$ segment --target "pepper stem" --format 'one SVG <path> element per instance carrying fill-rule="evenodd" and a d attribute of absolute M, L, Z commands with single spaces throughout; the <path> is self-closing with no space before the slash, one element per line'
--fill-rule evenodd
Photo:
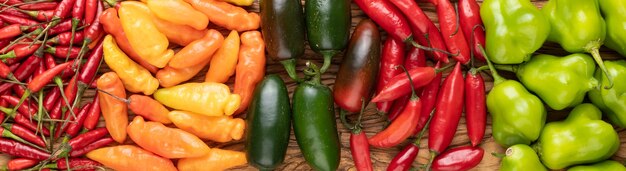
<path fill-rule="evenodd" d="M 128 104 L 130 103 L 130 100 L 123 98 L 119 97 L 108 92 L 97 88 L 95 89 L 99 92 L 105 93 L 105 94 L 110 96 L 117 100 L 121 101 Z"/>
<path fill-rule="evenodd" d="M 428 47 L 420 45 L 416 42 L 414 41 L 412 36 L 411 36 L 406 39 L 403 41 L 409 43 L 416 48 L 428 51 L 434 51 L 439 52 L 452 56 L 457 56 L 461 53 L 459 52 L 458 52 L 455 54 L 453 54 L 447 51 L 440 49 Z"/>
<path fill-rule="evenodd" d="M 297 76 L 296 71 L 296 60 L 294 59 L 287 59 L 279 62 L 283 65 L 289 76 L 291 78 L 298 83 L 302 82 L 303 80 Z"/>
<path fill-rule="evenodd" d="M 352 125 L 347 121 L 346 116 L 347 111 L 343 109 L 340 109 L 340 119 L 343 125 L 348 129 L 352 130 L 355 126 L 356 125 Z"/>
<path fill-rule="evenodd" d="M 401 67 L 405 73 L 406 74 L 409 81 L 409 84 L 411 88 L 411 99 L 413 100 L 419 98 L 416 94 L 415 89 L 412 78 L 411 77 L 411 76 L 407 70 L 403 65 L 400 65 L 400 69 Z"/>
<path fill-rule="evenodd" d="M 492 63 L 489 58 L 486 54 L 484 48 L 483 49 L 482 45 L 478 45 L 480 50 L 481 50 L 481 54 L 482 52 L 484 56 L 485 54 L 485 60 L 486 60 L 490 70 L 491 70 L 492 77 L 494 78 L 494 86 L 500 83 L 505 81 L 506 79 L 499 75 L 497 71 Z"/>
<path fill-rule="evenodd" d="M 307 60 L 306 65 L 308 68 L 303 71 L 305 75 L 310 76 L 311 76 L 311 79 L 305 82 L 315 85 L 321 85 L 321 76 L 318 66 L 313 63 Z"/>
<path fill-rule="evenodd" d="M 428 127 L 433 115 L 435 111 L 435 109 L 434 109 L 430 112 L 429 117 L 426 123 L 425 124 L 424 128 L 422 128 L 422 129 L 418 135 L 417 139 L 412 143 L 415 144 L 418 148 L 420 145 L 420 143 L 423 136 Z"/>
<path fill-rule="evenodd" d="M 320 70 L 320 71 L 322 74 L 325 73 L 330 66 L 331 65 L 332 57 L 338 53 L 339 53 L 339 51 L 333 50 L 329 50 L 325 51 L 321 51 L 320 53 L 322 54 L 323 58 L 324 59 L 323 64 Z"/>
<path fill-rule="evenodd" d="M 439 73 L 443 72 L 448 69 L 453 67 L 454 66 L 456 65 L 454 64 L 449 64 L 441 68 L 435 68 L 435 73 Z"/>
<path fill-rule="evenodd" d="M 605 65 L 599 52 L 598 48 L 593 48 L 587 51 L 590 53 L 604 74 L 607 79 L 609 83 L 609 85 L 605 85 L 604 88 L 605 89 L 609 89 L 613 87 L 614 83 L 612 77 L 609 73 Z"/>
<path fill-rule="evenodd" d="M 433 163 L 436 156 L 438 155 L 436 151 L 430 150 L 430 158 L 428 164 L 426 165 L 426 169 L 427 171 L 431 170 L 432 164 Z"/>
<path fill-rule="evenodd" d="M 1 133 L 2 135 L 2 137 L 10 138 L 15 140 L 17 141 L 33 147 L 43 151 L 48 152 L 48 150 L 38 146 L 34 144 L 27 141 L 11 132 L 8 128 L 5 127 Z"/>

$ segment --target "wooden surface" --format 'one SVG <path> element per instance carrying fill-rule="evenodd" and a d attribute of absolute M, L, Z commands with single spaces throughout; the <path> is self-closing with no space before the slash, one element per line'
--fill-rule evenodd
<path fill-rule="evenodd" d="M 503 153 L 505 149 L 499 146 L 494 140 L 491 134 L 491 120 L 488 118 L 487 130 L 481 146 L 485 151 L 482 162 L 473 170 L 497 170 L 499 167 L 499 159 L 490 154 L 493 153 Z M 300 151 L 292 131 L 284 164 L 279 167 L 278 170 L 311 170 L 304 159 Z M 407 144 L 415 140 L 411 138 L 396 147 L 387 149 L 371 148 L 371 156 L 374 167 L 374 170 L 385 170 L 388 164 L 395 155 L 398 152 Z M 342 146 L 341 149 L 341 161 L 338 170 L 356 170 L 349 149 L 349 140 L 350 132 L 341 124 L 337 117 L 338 130 Z M 369 137 L 382 130 L 386 122 L 386 117 L 376 114 L 375 105 L 370 104 L 366 109 L 363 119 L 364 130 Z M 267 63 L 266 74 L 279 74 L 285 81 L 291 94 L 297 85 L 288 77 L 281 64 L 268 59 Z M 465 120 L 462 118 L 458 126 L 456 134 L 450 146 L 451 147 L 469 145 L 469 140 L 466 134 Z M 330 68 L 322 77 L 323 83 L 332 87 L 335 76 L 338 70 L 342 55 L 338 55 L 333 58 L 333 62 Z M 422 139 L 418 157 L 414 163 L 414 166 L 418 166 L 427 162 L 429 156 L 427 148 L 428 131 Z M 304 57 L 298 60 L 298 70 L 301 71 L 304 67 L 304 63 L 308 60 L 321 64 L 322 63 L 321 56 L 314 53 L 308 46 Z M 232 142 L 219 144 L 217 143 L 207 142 L 210 147 L 217 147 L 231 150 L 244 151 L 244 140 L 240 140 Z M 620 149 L 613 158 L 618 161 L 624 161 L 626 158 L 626 131 L 623 129 L 618 129 L 621 143 Z M 552 43 L 548 43 L 537 53 L 546 53 L 556 55 L 565 55 L 568 54 L 557 45 Z M 352 2 L 352 28 L 362 19 L 368 17 Z M 434 6 L 426 3 L 419 3 L 420 6 L 432 20 L 436 23 L 437 19 Z M 569 111 L 550 111 L 548 117 L 550 121 L 563 119 Z M 605 48 L 601 49 L 602 54 L 605 59 L 623 59 L 618 54 Z M 207 67 L 194 78 L 192 82 L 201 82 L 204 78 Z M 487 90 L 491 89 L 492 85 L 492 78 L 487 75 L 483 75 L 486 82 Z M 233 170 L 256 170 L 254 167 L 246 165 L 230 169 Z M 258 12 L 258 0 L 247 10 Z M 94 93 L 93 91 L 88 91 L 84 102 L 90 101 Z M 546 2 L 545 0 L 537 1 L 533 0 L 533 3 L 540 7 Z M 0 156 L 0 164 L 6 163 L 6 156 Z M 234 77 L 229 80 L 228 84 L 232 87 Z M 109 71 L 108 67 L 104 66 L 101 72 Z M 502 73 L 509 78 L 513 78 L 511 74 Z M 220 30 L 225 35 L 229 34 L 227 30 Z M 102 121 L 99 126 L 104 126 Z"/>

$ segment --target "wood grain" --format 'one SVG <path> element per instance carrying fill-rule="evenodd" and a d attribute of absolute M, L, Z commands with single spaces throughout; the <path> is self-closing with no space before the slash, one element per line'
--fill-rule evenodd
<path fill-rule="evenodd" d="M 491 134 L 491 119 L 488 118 L 487 130 L 481 146 L 485 151 L 482 162 L 472 170 L 497 170 L 499 167 L 499 159 L 490 153 L 503 153 L 505 149 L 499 146 L 494 140 Z M 276 170 L 311 170 L 304 159 L 300 151 L 292 131 L 289 142 L 289 145 L 284 163 Z M 391 159 L 407 144 L 414 141 L 414 139 L 409 139 L 396 147 L 387 149 L 371 148 L 371 154 L 372 160 L 375 170 L 385 170 Z M 370 104 L 366 109 L 363 119 L 364 131 L 370 137 L 383 129 L 386 124 L 386 117 L 376 114 L 375 105 Z M 342 124 L 338 124 L 338 130 L 342 146 L 341 149 L 341 162 L 338 170 L 356 170 L 349 149 L 349 142 L 350 132 Z M 281 76 L 286 83 L 291 95 L 297 84 L 291 80 L 287 75 L 281 64 L 268 59 L 266 71 L 267 74 L 277 74 Z M 450 147 L 470 145 L 465 124 L 465 119 L 460 120 L 455 137 Z M 338 70 L 342 55 L 338 55 L 333 58 L 332 65 L 328 71 L 322 77 L 322 82 L 332 88 L 336 74 Z M 320 64 L 322 63 L 321 56 L 314 53 L 308 46 L 304 56 L 298 60 L 298 70 L 301 71 L 304 67 L 304 63 L 308 60 Z M 427 146 L 427 133 L 421 141 L 420 151 L 418 157 L 414 163 L 414 167 L 426 163 L 429 157 Z M 244 140 L 226 143 L 220 143 L 207 142 L 211 147 L 215 147 L 232 150 L 244 151 Z M 623 161 L 626 157 L 626 131 L 623 129 L 618 129 L 621 143 L 620 149 L 612 158 L 618 161 Z M 567 55 L 557 44 L 551 43 L 545 43 L 547 44 L 537 52 L 558 55 Z M 362 19 L 367 17 L 353 2 L 351 7 L 352 23 L 352 31 L 357 23 Z M 420 6 L 429 17 L 433 21 L 437 23 L 437 18 L 434 6 L 426 3 L 419 3 Z M 563 119 L 569 111 L 549 111 L 549 118 L 550 121 Z M 623 59 L 616 53 L 603 47 L 601 51 L 603 58 L 608 59 Z M 207 68 L 194 77 L 192 82 L 199 82 L 203 81 Z M 483 75 L 486 82 L 486 91 L 490 90 L 492 86 L 492 78 L 487 75 Z M 83 102 L 91 101 L 94 94 L 94 90 L 88 90 Z M 256 170 L 254 167 L 247 165 L 230 169 L 233 170 Z M 246 10 L 258 12 L 258 0 Z M 547 1 L 543 0 L 532 0 L 536 6 L 540 7 Z M 8 156 L 4 155 L 0 155 L 0 164 L 6 163 Z M 508 78 L 514 78 L 513 74 L 507 73 L 502 74 Z M 104 66 L 100 72 L 103 73 L 109 71 L 108 67 Z M 226 83 L 232 88 L 234 77 Z M 229 34 L 227 30 L 219 29 L 225 35 Z M 104 126 L 103 120 L 98 126 Z M 337 117 L 337 123 L 341 122 Z"/>

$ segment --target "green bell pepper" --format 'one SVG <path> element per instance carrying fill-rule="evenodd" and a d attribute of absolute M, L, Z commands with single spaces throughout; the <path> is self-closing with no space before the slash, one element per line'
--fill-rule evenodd
<path fill-rule="evenodd" d="M 595 164 L 587 165 L 576 166 L 569 169 L 567 170 L 570 171 L 626 171 L 626 167 L 622 164 L 616 161 L 610 160 L 605 160 L 607 161 L 600 162 Z"/>
<path fill-rule="evenodd" d="M 581 103 L 588 91 L 598 87 L 599 81 L 593 77 L 596 69 L 593 59 L 588 54 L 572 54 L 564 57 L 560 57 L 542 54 L 534 56 L 531 60 L 518 66 L 516 73 L 519 80 L 523 83 L 526 88 L 535 93 L 550 107 L 555 110 L 561 110 L 568 107 L 573 107 Z"/>
<path fill-rule="evenodd" d="M 486 30 L 486 53 L 494 63 L 503 64 L 518 64 L 529 60 L 532 54 L 542 46 L 548 36 L 550 29 L 550 25 L 548 21 L 534 5 L 528 0 L 485 0 L 482 5 L 480 10 L 480 14 Z"/>
<path fill-rule="evenodd" d="M 605 160 L 612 156 L 618 149 L 620 144 L 619 137 L 617 133 L 610 124 L 601 120 L 602 114 L 598 108 L 591 104 L 586 103 L 577 106 L 572 110 L 567 118 L 563 121 L 553 122 L 546 124 L 538 141 L 534 146 L 542 162 L 550 169 L 556 170 L 579 164 L 586 164 L 593 163 Z"/>
<path fill-rule="evenodd" d="M 601 11 L 606 21 L 606 27 L 607 35 L 605 45 L 621 54 L 624 57 L 626 57 L 626 33 L 626 16 L 626 1 L 622 0 L 599 0 L 600 6 Z"/>
<path fill-rule="evenodd" d="M 510 147 L 505 152 L 506 156 L 503 157 L 501 162 L 500 171 L 548 171 L 545 167 L 540 161 L 537 155 L 533 149 L 527 145 L 522 144 L 518 144 Z"/>
<path fill-rule="evenodd" d="M 594 89 L 588 93 L 590 100 L 594 104 L 604 112 L 612 122 L 614 124 L 625 129 L 626 125 L 626 61 L 622 60 L 617 61 L 605 61 L 606 66 L 609 74 L 614 80 L 618 80 L 612 88 L 608 89 Z M 605 75 L 601 73 L 598 69 L 595 74 L 596 79 L 600 81 L 602 86 L 610 84 Z"/>
<path fill-rule="evenodd" d="M 520 82 L 513 80 L 507 80 L 503 78 L 498 74 L 490 60 L 486 59 L 490 67 L 494 81 L 494 86 L 488 94 L 486 100 L 487 107 L 489 112 L 492 117 L 492 133 L 496 142 L 502 146 L 507 147 L 517 144 L 524 144 L 528 145 L 538 138 L 545 123 L 547 113 L 541 100 L 536 96 L 530 93 Z"/>
<path fill-rule="evenodd" d="M 600 11 L 598 0 L 550 0 L 542 9 L 542 11 L 551 24 L 551 30 L 548 37 L 548 41 L 559 43 L 565 50 L 571 53 L 590 53 L 603 72 L 607 73 L 604 63 L 599 53 L 599 49 L 604 43 L 606 36 L 606 25 Z M 608 87 L 613 86 L 610 83 Z"/>

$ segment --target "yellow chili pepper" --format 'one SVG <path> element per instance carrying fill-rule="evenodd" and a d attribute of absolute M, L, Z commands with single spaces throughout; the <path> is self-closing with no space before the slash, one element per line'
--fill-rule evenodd
<path fill-rule="evenodd" d="M 124 84 L 124 85 L 128 91 L 137 93 L 141 92 L 146 95 L 150 95 L 158 88 L 159 84 L 158 80 L 151 75 L 151 73 L 140 65 L 131 60 L 117 45 L 114 39 L 111 35 L 107 35 L 103 41 L 103 48 L 104 60 L 111 69 L 116 72 Z"/>
<path fill-rule="evenodd" d="M 188 83 L 166 88 L 158 89 L 154 94 L 154 98 L 158 101 L 167 106 L 175 109 L 188 111 L 209 116 L 213 116 L 232 115 L 238 108 L 242 98 L 236 94 L 231 94 L 230 90 L 228 86 L 220 83 L 205 82 L 203 83 Z"/>
<path fill-rule="evenodd" d="M 205 116 L 203 115 L 185 111 L 171 111 L 168 115 L 170 120 L 179 128 L 195 135 L 202 139 L 209 140 L 217 142 L 228 142 L 232 140 L 238 140 L 242 138 L 244 132 L 245 126 L 245 121 L 240 118 L 233 118 L 229 116 Z"/>
<path fill-rule="evenodd" d="M 158 17 L 167 21 L 177 24 L 183 25 L 187 25 L 199 30 L 205 29 L 209 25 L 209 20 L 207 16 L 200 12 L 194 9 L 191 5 L 187 3 L 182 0 L 148 0 L 147 4 L 151 11 Z"/>
<path fill-rule="evenodd" d="M 244 152 L 235 151 L 218 149 L 219 148 L 212 148 L 208 154 L 202 157 L 196 158 L 187 158 L 179 160 L 177 166 L 180 171 L 206 171 L 204 170 L 218 171 L 225 170 L 237 166 L 246 164 L 247 162 L 246 156 Z"/>
<path fill-rule="evenodd" d="M 168 64 L 171 67 L 180 69 L 189 67 L 200 64 L 206 61 L 209 61 L 215 52 L 221 47 L 224 40 L 223 36 L 218 30 L 210 29 L 203 38 L 194 41 L 182 49 L 172 58 Z"/>
<path fill-rule="evenodd" d="M 216 82 L 223 83 L 227 82 L 230 77 L 235 73 L 235 68 L 237 64 L 238 57 L 240 45 L 240 40 L 238 32 L 233 29 L 228 36 L 224 41 L 222 45 L 218 50 L 213 56 L 210 65 L 211 66 L 207 72 L 205 78 L 205 82 Z"/>
<path fill-rule="evenodd" d="M 234 4 L 238 6 L 248 6 L 252 5 L 252 4 L 254 0 L 224 0 L 222 1 L 228 2 L 232 4 Z"/>
<path fill-rule="evenodd" d="M 206 34 L 207 30 L 206 28 L 204 29 L 198 30 L 186 25 L 176 24 L 165 20 L 158 17 L 146 6 L 141 6 L 140 11 L 141 9 L 144 13 L 148 13 L 151 15 L 152 21 L 158 30 L 165 35 L 170 42 L 183 46 L 185 46 L 194 41 L 202 38 Z"/>
<path fill-rule="evenodd" d="M 180 129 L 166 127 L 162 123 L 156 122 L 145 122 L 142 116 L 136 116 L 132 122 L 128 125 L 127 130 L 129 137 L 137 144 L 143 148 L 165 158 L 185 158 L 200 157 L 208 154 L 210 148 L 201 140 L 196 136 Z"/>
<path fill-rule="evenodd" d="M 148 170 L 171 171 L 175 171 L 177 170 L 171 160 L 160 157 L 150 152 L 136 146 L 132 145 L 118 145 L 120 146 L 106 147 L 97 149 L 90 152 L 85 155 L 90 159 L 96 161 L 111 169 L 119 171 L 131 171 Z"/>
<path fill-rule="evenodd" d="M 130 44 L 140 57 L 144 59 L 149 63 L 159 68 L 163 68 L 174 55 L 174 51 L 168 48 L 169 42 L 166 36 L 160 32 L 152 21 L 152 14 L 144 12 L 149 8 L 144 3 L 133 1 L 126 1 L 121 3 L 121 7 L 119 8 L 118 13 L 123 29 L 126 34 Z"/>

